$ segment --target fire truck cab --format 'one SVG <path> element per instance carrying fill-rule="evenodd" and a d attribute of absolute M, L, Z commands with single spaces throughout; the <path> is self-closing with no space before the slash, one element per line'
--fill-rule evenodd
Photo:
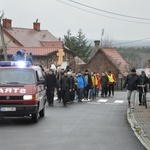
<path fill-rule="evenodd" d="M 0 64 L 0 116 L 4 117 L 7 116 L 12 117 L 10 116 L 19 117 L 30 116 L 33 122 L 38 122 L 39 115 L 40 117 L 44 117 L 45 115 L 46 96 L 45 81 L 43 75 L 43 73 L 41 67 L 37 66 L 32 66 L 30 62 L 26 61 L 1 61 Z"/>

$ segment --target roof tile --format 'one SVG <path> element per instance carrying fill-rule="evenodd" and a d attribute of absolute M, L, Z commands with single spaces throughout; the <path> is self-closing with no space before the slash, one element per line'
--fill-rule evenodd
<path fill-rule="evenodd" d="M 11 36 L 24 46 L 27 47 L 42 47 L 43 45 L 42 46 L 41 42 L 48 41 L 58 41 L 56 42 L 60 41 L 55 37 L 47 30 L 43 30 L 37 31 L 33 29 L 21 28 L 14 28 L 14 27 L 10 29 L 4 28 L 5 31 Z"/>
<path fill-rule="evenodd" d="M 122 74 L 125 74 L 130 68 L 130 66 L 128 62 L 114 49 L 103 49 L 103 51 L 109 60 L 120 70 Z"/>
<path fill-rule="evenodd" d="M 49 54 L 50 53 L 57 51 L 57 50 L 61 48 L 56 48 L 42 47 L 7 47 L 7 53 L 8 55 L 12 55 L 16 53 L 19 49 L 23 49 L 26 50 L 27 53 L 32 53 L 33 56 L 45 56 Z"/>

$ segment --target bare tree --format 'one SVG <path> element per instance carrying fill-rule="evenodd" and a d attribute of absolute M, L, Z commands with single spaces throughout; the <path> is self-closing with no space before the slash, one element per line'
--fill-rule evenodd
<path fill-rule="evenodd" d="M 108 35 L 106 35 L 103 39 L 102 43 L 102 47 L 105 48 L 111 48 L 114 40 L 113 39 L 113 38 Z"/>

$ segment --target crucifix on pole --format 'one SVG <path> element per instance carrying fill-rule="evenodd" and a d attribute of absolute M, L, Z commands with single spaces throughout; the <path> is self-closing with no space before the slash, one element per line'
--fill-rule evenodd
<path fill-rule="evenodd" d="M 64 54 L 63 49 L 59 49 L 57 53 L 58 59 L 57 65 L 62 65 L 63 59 Z"/>
<path fill-rule="evenodd" d="M 4 56 L 4 60 L 7 61 L 8 58 L 7 57 L 6 45 L 5 42 L 2 28 L 1 22 L 4 15 L 4 12 L 2 11 L 0 11 L 1 14 L 0 19 L 0 32 L 1 40 L 3 51 Z"/>

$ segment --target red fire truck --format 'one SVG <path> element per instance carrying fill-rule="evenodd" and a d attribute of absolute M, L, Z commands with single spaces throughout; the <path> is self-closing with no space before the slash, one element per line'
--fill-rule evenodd
<path fill-rule="evenodd" d="M 13 116 L 17 117 L 24 116 L 30 116 L 33 122 L 38 122 L 38 119 L 40 115 L 40 117 L 44 117 L 45 115 L 46 95 L 45 82 L 42 71 L 41 67 L 37 66 L 32 66 L 30 62 L 26 61 L 1 61 L 0 64 L 0 116 L 4 117 L 7 116 Z"/>

